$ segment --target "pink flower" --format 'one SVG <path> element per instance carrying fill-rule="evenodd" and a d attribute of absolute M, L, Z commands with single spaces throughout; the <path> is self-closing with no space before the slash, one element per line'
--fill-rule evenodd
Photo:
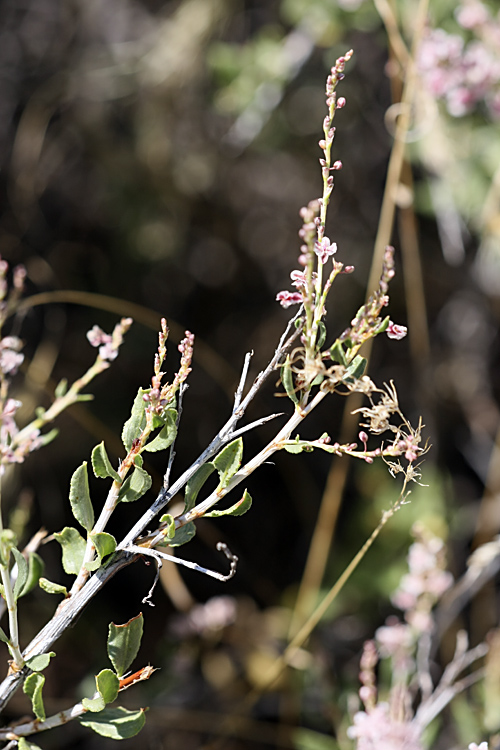
<path fill-rule="evenodd" d="M 322 264 L 325 264 L 329 257 L 333 256 L 337 251 L 337 243 L 331 243 L 328 237 L 323 237 L 320 241 L 316 241 L 314 248 L 315 252 L 319 259 Z"/>
<path fill-rule="evenodd" d="M 297 292 L 290 292 L 285 290 L 280 292 L 276 295 L 276 300 L 280 302 L 280 303 L 283 308 L 287 308 L 292 305 L 297 304 L 301 304 L 303 301 L 302 295 Z"/>
<path fill-rule="evenodd" d="M 476 27 L 481 26 L 487 23 L 489 19 L 489 13 L 487 8 L 480 2 L 473 0 L 470 2 L 459 6 L 455 12 L 456 19 L 460 26 L 465 29 L 473 29 Z"/>
<path fill-rule="evenodd" d="M 390 321 L 387 329 L 386 330 L 387 336 L 392 339 L 400 340 L 407 335 L 407 328 L 404 326 L 398 325 Z"/>
<path fill-rule="evenodd" d="M 420 741 L 420 733 L 417 726 L 408 721 L 399 721 L 390 715 L 389 704 L 381 703 L 368 712 L 360 711 L 355 714 L 352 726 L 348 728 L 347 734 L 350 739 L 356 740 L 356 750 L 394 750 L 422 750 L 422 745 Z"/>
<path fill-rule="evenodd" d="M 7 336 L 0 340 L 0 370 L 5 374 L 14 375 L 24 359 L 24 355 L 19 352 L 22 347 L 22 342 L 18 337 L 12 336 Z"/>

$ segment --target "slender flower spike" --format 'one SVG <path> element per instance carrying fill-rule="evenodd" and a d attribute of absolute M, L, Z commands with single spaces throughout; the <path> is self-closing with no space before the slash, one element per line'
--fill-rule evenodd
<path fill-rule="evenodd" d="M 387 329 L 386 330 L 387 336 L 392 339 L 400 340 L 404 338 L 407 334 L 407 328 L 404 326 L 398 325 L 390 321 Z"/>
<path fill-rule="evenodd" d="M 297 304 L 301 304 L 303 300 L 302 294 L 295 292 L 290 292 L 285 290 L 278 293 L 275 299 L 280 302 L 280 303 L 283 308 L 287 308 L 292 305 Z"/>
<path fill-rule="evenodd" d="M 316 242 L 314 248 L 316 254 L 323 265 L 327 262 L 328 258 L 334 255 L 337 251 L 337 243 L 331 243 L 328 237 L 324 236 L 321 240 Z"/>

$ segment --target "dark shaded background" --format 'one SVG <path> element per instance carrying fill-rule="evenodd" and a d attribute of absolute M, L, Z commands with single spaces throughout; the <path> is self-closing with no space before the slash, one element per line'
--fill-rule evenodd
<path fill-rule="evenodd" d="M 70 474 L 103 438 L 115 460 L 120 454 L 119 435 L 138 386 L 149 384 L 159 318 L 164 315 L 171 325 L 170 374 L 177 366 L 176 344 L 187 328 L 199 338 L 177 446 L 176 471 L 187 467 L 227 419 L 244 353 L 254 349 L 253 374 L 267 363 L 289 316 L 273 301 L 277 291 L 289 287 L 289 271 L 296 267 L 300 207 L 321 193 L 318 140 L 324 115 L 324 78 L 337 56 L 352 47 L 356 51 L 341 89 L 348 106 L 338 114 L 335 157 L 343 160 L 329 217 L 329 236 L 338 243 L 340 261 L 356 266 L 356 273 L 337 281 L 327 322 L 332 338 L 344 329 L 364 298 L 391 145 L 383 117 L 391 102 L 385 34 L 371 5 L 353 14 L 323 1 L 301 16 L 301 3 L 211 0 L 70 2 L 4 0 L 0 6 L 0 254 L 12 264 L 23 263 L 28 270 L 27 295 L 50 294 L 11 322 L 26 343 L 27 367 L 14 383 L 27 420 L 36 403 L 48 404 L 58 379 L 78 377 L 94 359 L 84 334 L 95 322 L 110 331 L 119 316 L 131 314 L 136 320 L 116 363 L 91 386 L 96 400 L 61 417 L 60 438 L 6 477 L 4 503 L 12 509 L 20 502 L 28 509 L 27 536 L 41 526 L 54 531 L 72 523 L 67 499 Z M 460 573 L 470 547 L 497 426 L 497 302 L 483 292 L 471 273 L 476 243 L 469 237 L 462 260 L 451 266 L 442 255 L 434 218 L 428 212 L 419 216 L 420 247 L 427 307 L 420 314 L 430 336 L 430 355 L 403 342 L 376 341 L 370 372 L 377 381 L 395 380 L 403 409 L 414 423 L 422 413 L 432 445 L 422 479 L 430 488 L 416 490 L 414 504 L 398 517 L 338 605 L 335 619 L 320 627 L 308 671 L 291 677 L 283 696 L 262 698 L 254 712 L 257 719 L 286 720 L 325 733 L 345 706 L 336 702 L 347 682 L 355 689 L 360 645 L 391 610 L 388 597 L 402 570 L 412 521 L 425 514 L 449 533 L 451 568 Z M 218 719 L 192 711 L 223 713 L 251 684 L 256 656 L 278 648 L 285 633 L 286 610 L 300 580 L 330 463 L 327 456 L 279 456 L 248 481 L 255 505 L 245 518 L 200 522 L 197 538 L 181 552 L 203 564 L 220 569 L 214 543 L 222 537 L 241 559 L 237 576 L 225 586 L 196 574 L 181 573 L 194 601 L 227 594 L 237 597 L 239 617 L 229 634 L 183 638 L 172 631 L 176 608 L 158 587 L 153 609 L 146 608 L 146 638 L 138 662 L 162 667 L 146 688 L 126 693 L 125 704 L 152 706 L 145 733 L 120 747 L 199 748 Z M 47 709 L 51 712 L 93 690 L 83 679 L 106 666 L 105 645 L 108 621 L 123 622 L 138 613 L 153 576 L 153 568 L 138 564 L 118 576 L 56 647 L 59 657 L 47 678 Z M 352 468 L 325 585 L 330 585 L 369 533 L 396 491 L 382 467 Z M 111 743 L 74 726 L 39 739 L 41 747 L 111 747 Z M 40 592 L 21 604 L 25 643 L 53 611 L 53 599 Z M 331 398 L 303 429 L 307 436 L 338 432 L 344 402 Z M 249 419 L 286 407 L 270 381 L 249 411 Z M 275 746 L 277 735 L 255 723 L 233 747 Z M 408 322 L 401 273 L 392 285 L 390 315 L 398 324 Z M 43 548 L 47 577 L 62 582 L 57 550 L 50 544 Z M 272 424 L 247 437 L 246 456 L 260 449 L 272 435 Z M 143 508 L 126 506 L 113 532 L 122 536 Z M 152 455 L 149 467 L 159 488 L 165 458 Z M 495 613 L 481 612 L 475 624 L 481 638 Z M 494 506 L 482 539 L 498 531 Z M 12 703 L 12 716 L 29 709 L 18 696 Z M 107 302 L 92 297 L 75 299 L 70 290 L 106 296 Z M 426 170 L 415 168 L 416 188 L 426 184 Z M 103 485 L 93 481 L 97 506 L 104 497 Z M 69 291 L 55 302 L 51 292 Z M 400 269 L 397 229 L 394 241 Z"/>

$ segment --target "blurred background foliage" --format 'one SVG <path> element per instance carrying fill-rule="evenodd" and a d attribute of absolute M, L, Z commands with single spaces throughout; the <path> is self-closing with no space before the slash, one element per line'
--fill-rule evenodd
<path fill-rule="evenodd" d="M 357 271 L 337 281 L 327 322 L 332 339 L 345 328 L 365 296 L 397 112 L 398 64 L 381 19 L 386 5 L 368 0 L 82 0 L 2 0 L 0 12 L 0 254 L 13 264 L 24 263 L 28 272 L 27 301 L 12 320 L 12 329 L 26 341 L 27 363 L 15 386 L 27 419 L 36 403 L 48 404 L 56 381 L 78 376 L 94 359 L 84 334 L 95 322 L 110 331 L 118 316 L 131 315 L 136 321 L 116 362 L 92 388 L 96 400 L 61 417 L 59 439 L 6 476 L 2 498 L 27 539 L 40 526 L 56 531 L 71 522 L 67 499 L 70 473 L 102 438 L 115 459 L 120 456 L 119 434 L 139 384 L 148 385 L 160 316 L 167 317 L 171 329 L 170 372 L 176 370 L 176 345 L 186 328 L 196 333 L 195 365 L 184 407 L 175 465 L 180 472 L 199 453 L 227 418 L 244 353 L 254 349 L 254 374 L 270 359 L 288 316 L 273 300 L 296 265 L 300 207 L 320 194 L 319 152 L 326 73 L 340 53 L 355 49 L 340 91 L 348 106 L 338 114 L 334 157 L 342 160 L 326 233 L 339 244 L 339 259 Z M 451 571 L 460 576 L 470 549 L 500 531 L 499 476 L 497 471 L 499 266 L 498 123 L 480 106 L 462 118 L 451 118 L 420 79 L 408 145 L 413 164 L 395 199 L 402 210 L 417 211 L 413 230 L 399 220 L 393 235 L 399 269 L 391 290 L 390 318 L 411 328 L 408 341 L 376 341 L 369 370 L 378 383 L 394 379 L 404 412 L 415 423 L 422 414 L 431 448 L 411 504 L 394 517 L 315 635 L 301 663 L 258 701 L 251 715 L 233 733 L 228 747 L 280 746 L 319 750 L 338 747 L 331 733 L 346 731 L 348 691 L 356 692 L 360 645 L 393 610 L 389 597 L 404 569 L 412 522 L 420 519 L 448 541 Z M 162 668 L 145 688 L 127 692 L 126 704 L 151 706 L 144 734 L 123 747 L 199 748 L 215 734 L 221 717 L 257 683 L 286 640 L 290 615 L 312 544 L 319 555 L 307 580 L 312 599 L 329 588 L 374 527 L 398 489 L 384 467 L 352 466 L 344 478 L 328 456 L 279 456 L 248 482 L 255 506 L 245 518 L 199 522 L 197 538 L 182 553 L 212 568 L 220 565 L 214 543 L 223 538 L 241 559 L 237 576 L 226 586 L 167 566 L 147 619 L 143 661 Z M 60 657 L 48 674 L 49 712 L 93 689 L 84 679 L 104 667 L 107 621 L 123 622 L 138 612 L 154 574 L 140 562 L 117 578 L 55 649 Z M 337 439 L 345 403 L 332 397 L 304 428 L 312 439 L 326 430 Z M 111 743 L 71 726 L 39 740 L 41 747 L 111 747 Z M 53 599 L 40 592 L 21 604 L 25 642 L 53 610 Z M 473 608 L 475 640 L 496 624 L 496 600 L 484 597 Z M 460 34 L 451 0 L 431 2 L 429 24 Z M 417 3 L 402 0 L 394 5 L 404 39 L 411 40 Z M 282 408 L 271 383 L 250 409 L 249 419 Z M 322 498 L 344 486 L 343 500 L 330 502 L 324 537 L 313 537 Z M 62 582 L 57 550 L 50 543 L 43 548 L 48 577 Z M 271 424 L 246 439 L 246 456 L 259 449 L 273 433 Z M 123 533 L 141 510 L 127 505 L 115 534 Z M 414 239 L 419 265 L 401 257 L 400 246 Z M 160 487 L 163 457 L 152 455 L 149 469 Z M 421 283 L 424 293 L 409 312 L 406 302 Z M 19 695 L 11 704 L 13 715 L 28 708 Z M 216 595 L 231 597 L 196 609 Z M 93 483 L 98 506 L 103 488 Z"/>

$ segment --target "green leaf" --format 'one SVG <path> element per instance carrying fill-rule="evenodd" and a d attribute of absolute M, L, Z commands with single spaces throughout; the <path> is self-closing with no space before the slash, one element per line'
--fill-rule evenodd
<path fill-rule="evenodd" d="M 111 669 L 103 669 L 96 677 L 96 687 L 99 694 L 106 704 L 111 703 L 117 698 L 119 689 L 119 678 Z"/>
<path fill-rule="evenodd" d="M 41 654 L 37 656 L 32 657 L 26 661 L 26 665 L 34 672 L 41 672 L 46 669 L 50 662 L 50 659 L 56 655 L 55 652 L 46 652 L 48 653 Z"/>
<path fill-rule="evenodd" d="M 13 591 L 14 599 L 17 601 L 20 596 L 23 589 L 24 588 L 28 578 L 28 563 L 24 557 L 17 548 L 13 547 L 12 550 L 17 566 L 17 577 L 15 582 Z"/>
<path fill-rule="evenodd" d="M 185 492 L 185 503 L 184 512 L 191 510 L 194 506 L 199 492 L 202 487 L 210 475 L 215 471 L 215 467 L 214 463 L 208 462 L 199 467 L 199 468 L 191 478 L 186 485 Z"/>
<path fill-rule="evenodd" d="M 67 379 L 62 379 L 56 386 L 54 394 L 56 399 L 63 397 L 66 394 L 67 390 L 68 383 Z"/>
<path fill-rule="evenodd" d="M 99 445 L 95 446 L 91 455 L 91 459 L 94 475 L 99 478 L 105 478 L 110 477 L 121 484 L 121 479 L 119 474 L 113 467 L 105 449 L 104 440 Z"/>
<path fill-rule="evenodd" d="M 134 470 L 131 476 L 124 481 L 120 489 L 118 496 L 118 502 L 131 502 L 135 501 L 145 494 L 150 488 L 152 483 L 152 479 L 146 471 L 138 466 L 135 466 Z"/>
<path fill-rule="evenodd" d="M 31 699 L 32 707 L 34 713 L 37 719 L 44 722 L 46 715 L 42 695 L 42 691 L 45 680 L 45 676 L 37 672 L 34 672 L 27 677 L 24 683 L 23 688 L 24 693 Z"/>
<path fill-rule="evenodd" d="M 347 367 L 347 375 L 350 377 L 348 378 L 357 379 L 361 378 L 365 371 L 367 362 L 367 359 L 361 356 L 362 355 L 357 355 L 349 364 Z"/>
<path fill-rule="evenodd" d="M 99 735 L 113 739 L 126 739 L 135 736 L 143 728 L 145 721 L 145 713 L 143 709 L 136 711 L 129 711 L 121 707 L 106 709 L 91 717 L 84 716 L 79 719 L 80 723 L 84 726 L 90 728 Z"/>
<path fill-rule="evenodd" d="M 284 445 L 284 449 L 288 452 L 293 454 L 297 454 L 303 452 L 304 447 L 301 443 L 299 435 L 296 435 L 293 442 L 289 442 L 289 443 Z"/>
<path fill-rule="evenodd" d="M 130 417 L 124 424 L 122 432 L 122 441 L 127 451 L 130 451 L 133 443 L 140 435 L 146 424 L 146 417 L 145 413 L 146 403 L 143 396 L 150 391 L 140 388 L 139 389 L 133 404 Z"/>
<path fill-rule="evenodd" d="M 296 394 L 295 389 L 293 378 L 293 373 L 290 364 L 290 358 L 288 354 L 285 362 L 281 369 L 281 377 L 286 393 L 296 406 L 300 402 Z"/>
<path fill-rule="evenodd" d="M 173 547 L 178 546 L 185 544 L 190 541 L 196 534 L 196 527 L 194 522 L 190 522 L 185 525 L 177 529 L 172 539 L 168 540 L 168 545 Z"/>
<path fill-rule="evenodd" d="M 218 472 L 220 481 L 219 488 L 226 487 L 233 475 L 237 472 L 240 467 L 243 453 L 243 439 L 240 437 L 227 445 L 223 449 L 214 459 L 213 463 Z"/>
<path fill-rule="evenodd" d="M 155 452 L 166 449 L 172 444 L 175 439 L 177 432 L 176 422 L 177 418 L 177 411 L 174 409 L 167 409 L 161 419 L 164 425 L 157 436 L 145 446 L 144 451 Z"/>
<path fill-rule="evenodd" d="M 333 362 L 336 362 L 342 365 L 347 366 L 347 360 L 341 342 L 337 339 L 330 349 L 330 356 Z"/>
<path fill-rule="evenodd" d="M 225 510 L 215 510 L 205 514 L 205 517 L 219 517 L 228 515 L 233 516 L 240 516 L 247 512 L 250 508 L 252 503 L 252 498 L 245 488 L 243 496 L 236 504 Z"/>
<path fill-rule="evenodd" d="M 316 347 L 320 350 L 326 339 L 327 332 L 326 327 L 323 321 L 320 320 L 318 323 L 318 329 L 319 329 L 316 343 Z"/>
<path fill-rule="evenodd" d="M 390 316 L 387 316 L 382 322 L 379 326 L 374 332 L 374 335 L 377 335 L 381 333 L 386 331 L 389 325 L 390 321 Z"/>
<path fill-rule="evenodd" d="M 65 573 L 72 575 L 78 575 L 83 562 L 86 546 L 86 542 L 76 528 L 70 527 L 65 527 L 62 531 L 53 535 L 55 540 L 62 546 L 62 563 Z"/>
<path fill-rule="evenodd" d="M 172 539 L 175 534 L 175 520 L 173 516 L 169 514 L 164 514 L 160 519 L 160 523 L 166 523 L 167 525 L 166 529 L 161 531 L 164 535 L 165 539 Z"/>
<path fill-rule="evenodd" d="M 44 563 L 41 557 L 35 552 L 29 552 L 28 563 L 28 576 L 25 585 L 19 595 L 19 597 L 25 596 L 27 594 L 38 584 L 38 581 L 44 570 Z"/>
<path fill-rule="evenodd" d="M 0 628 L 0 641 L 1 641 L 7 644 L 10 644 L 10 640 L 2 628 Z"/>
<path fill-rule="evenodd" d="M 69 595 L 67 590 L 65 586 L 54 583 L 45 578 L 41 577 L 38 582 L 41 589 L 50 594 L 62 594 L 66 599 Z"/>
<path fill-rule="evenodd" d="M 82 701 L 82 705 L 89 711 L 93 713 L 98 713 L 102 711 L 105 707 L 105 702 L 101 695 L 99 695 L 92 699 L 84 698 Z"/>
<path fill-rule="evenodd" d="M 89 532 L 92 528 L 94 524 L 94 514 L 91 502 L 89 488 L 87 469 L 87 462 L 85 461 L 74 471 L 70 484 L 70 495 L 69 497 L 73 514 L 75 518 L 80 524 L 84 528 Z"/>
<path fill-rule="evenodd" d="M 129 667 L 135 658 L 139 649 L 143 631 L 143 615 L 141 613 L 122 625 L 116 625 L 110 622 L 107 644 L 107 649 L 108 655 L 118 677 L 121 677 Z"/>
<path fill-rule="evenodd" d="M 41 748 L 37 745 L 33 743 L 28 741 L 25 737 L 20 737 L 18 741 L 18 750 L 41 750 Z"/>
<path fill-rule="evenodd" d="M 116 548 L 116 539 L 111 535 L 105 532 L 98 532 L 94 534 L 89 535 L 96 549 L 97 559 L 94 560 L 85 564 L 86 569 L 92 571 L 97 569 L 101 566 L 103 559 L 113 553 Z"/>

